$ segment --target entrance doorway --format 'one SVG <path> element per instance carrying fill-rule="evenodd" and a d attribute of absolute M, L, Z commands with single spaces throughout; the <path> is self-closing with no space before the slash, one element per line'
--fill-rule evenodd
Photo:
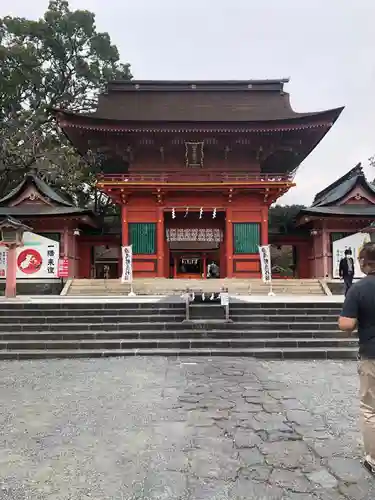
<path fill-rule="evenodd" d="M 103 279 L 117 279 L 119 276 L 119 274 L 120 246 L 114 246 L 100 245 L 93 248 L 93 266 L 92 273 L 94 278 Z"/>
<path fill-rule="evenodd" d="M 176 273 L 175 277 L 179 278 L 194 279 L 198 279 L 203 277 L 204 273 L 204 259 L 199 255 L 197 256 L 194 255 L 190 256 L 179 256 L 175 257 L 175 261 Z"/>
<path fill-rule="evenodd" d="M 219 252 L 172 252 L 170 262 L 170 277 L 177 279 L 204 279 L 208 278 L 208 270 L 209 266 L 213 261 L 217 265 L 220 271 L 220 265 Z"/>
<path fill-rule="evenodd" d="M 110 261 L 106 262 L 97 262 L 95 265 L 95 278 L 102 279 L 114 279 L 118 278 L 119 275 L 118 262 Z"/>
<path fill-rule="evenodd" d="M 276 278 L 296 278 L 296 250 L 294 246 L 290 245 L 271 245 L 271 254 L 272 272 L 272 276 Z"/>

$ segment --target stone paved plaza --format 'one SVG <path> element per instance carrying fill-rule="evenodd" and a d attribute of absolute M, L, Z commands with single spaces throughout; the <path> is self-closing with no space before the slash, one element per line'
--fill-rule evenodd
<path fill-rule="evenodd" d="M 123 358 L 117 359 L 17 362 L 0 363 L 0 441 L 0 500 L 78 500 L 85 499 L 106 500 L 186 500 L 314 500 L 375 499 L 375 480 L 360 465 L 361 443 L 357 425 L 358 408 L 356 362 L 266 362 L 249 359 L 216 358 L 212 359 Z"/>

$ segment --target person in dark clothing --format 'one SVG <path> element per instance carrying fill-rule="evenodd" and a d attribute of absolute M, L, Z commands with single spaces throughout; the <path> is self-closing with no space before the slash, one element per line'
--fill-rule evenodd
<path fill-rule="evenodd" d="M 360 381 L 360 396 L 361 422 L 365 453 L 364 465 L 371 473 L 375 475 L 375 243 L 366 243 L 360 252 L 359 259 L 361 270 L 367 276 L 349 288 L 338 323 L 340 330 L 351 333 L 358 327 L 359 345 L 359 361 L 358 370 Z"/>
<path fill-rule="evenodd" d="M 208 267 L 207 277 L 210 278 L 219 278 L 219 268 L 217 264 L 213 261 Z"/>
<path fill-rule="evenodd" d="M 352 253 L 351 249 L 345 249 L 345 257 L 340 260 L 339 268 L 339 272 L 340 278 L 344 279 L 345 289 L 345 297 L 347 294 L 349 289 L 351 288 L 354 276 L 354 261 L 352 257 Z"/>

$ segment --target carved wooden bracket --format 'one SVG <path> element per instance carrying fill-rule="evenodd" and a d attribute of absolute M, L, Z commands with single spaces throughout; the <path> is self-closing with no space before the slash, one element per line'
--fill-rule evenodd
<path fill-rule="evenodd" d="M 119 197 L 121 201 L 122 204 L 127 204 L 128 202 L 129 197 L 128 193 L 125 193 L 123 188 L 122 190 L 121 188 L 120 192 L 120 196 Z"/>
<path fill-rule="evenodd" d="M 164 193 L 160 190 L 162 189 L 158 188 L 156 193 L 157 203 L 160 205 L 162 205 L 164 201 Z"/>
<path fill-rule="evenodd" d="M 165 159 L 165 153 L 164 148 L 165 147 L 161 146 L 160 145 L 159 152 L 160 150 L 161 162 L 164 163 Z"/>

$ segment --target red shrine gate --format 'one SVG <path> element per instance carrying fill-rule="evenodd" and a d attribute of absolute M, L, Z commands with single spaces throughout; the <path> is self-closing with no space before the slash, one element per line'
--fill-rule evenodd
<path fill-rule="evenodd" d="M 97 186 L 121 207 L 121 244 L 133 244 L 133 267 L 135 277 L 199 277 L 206 275 L 208 262 L 212 260 L 219 265 L 221 277 L 251 278 L 260 276 L 258 245 L 268 244 L 268 207 L 293 186 L 294 175 L 299 165 L 323 138 L 341 113 L 342 108 L 313 113 L 296 113 L 291 107 L 289 95 L 284 89 L 285 80 L 252 80 L 242 81 L 115 81 L 108 84 L 106 93 L 100 94 L 96 113 L 76 114 L 61 110 L 54 111 L 61 128 L 81 154 L 93 153 L 102 172 Z"/>
<path fill-rule="evenodd" d="M 221 277 L 260 277 L 260 268 L 258 245 L 268 244 L 268 203 L 265 199 L 264 189 L 274 195 L 275 181 L 268 181 L 266 177 L 261 181 L 244 179 L 241 183 L 226 186 L 221 183 L 210 183 L 210 193 L 206 183 L 191 183 L 191 192 L 182 191 L 178 193 L 163 189 L 162 204 L 158 204 L 158 198 L 151 193 L 147 194 L 143 192 L 137 195 L 136 186 L 130 181 L 110 181 L 100 182 L 99 187 L 108 190 L 108 182 L 111 182 L 110 193 L 129 191 L 133 192 L 122 205 L 122 244 L 127 245 L 131 243 L 134 251 L 133 266 L 136 276 L 154 276 L 170 278 L 199 278 L 206 277 L 208 264 L 214 261 L 219 267 Z M 277 188 L 284 188 L 286 182 L 281 180 Z"/>

